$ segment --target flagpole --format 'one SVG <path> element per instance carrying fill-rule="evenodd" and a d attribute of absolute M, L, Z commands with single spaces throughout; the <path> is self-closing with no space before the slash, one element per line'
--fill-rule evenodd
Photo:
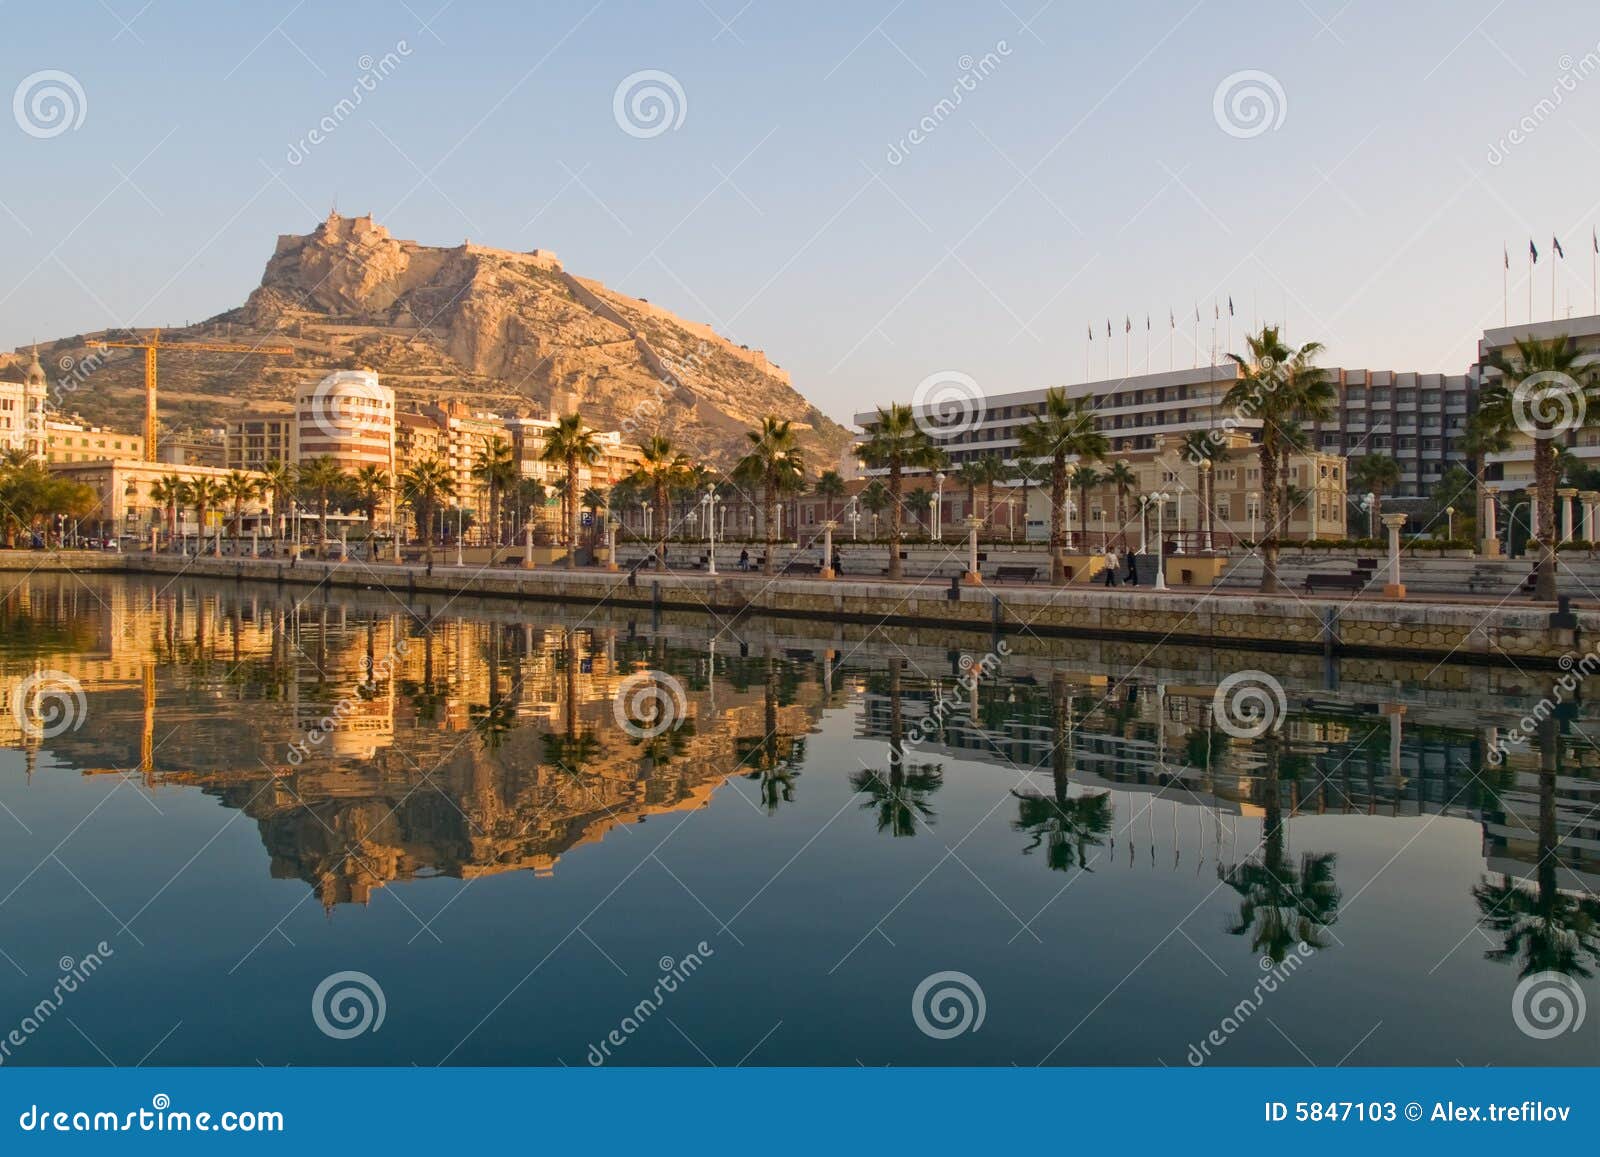
<path fill-rule="evenodd" d="M 1196 306 L 1194 333 L 1193 345 L 1194 353 L 1194 368 L 1198 368 L 1198 358 L 1199 354 L 1198 337 L 1198 333 L 1200 321 L 1197 307 Z"/>
<path fill-rule="evenodd" d="M 1534 269 L 1535 259 L 1533 255 L 1534 251 L 1530 242 L 1529 256 L 1528 301 L 1528 322 L 1530 326 L 1534 323 L 1533 303 L 1534 281 Z"/>
<path fill-rule="evenodd" d="M 1508 254 L 1503 250 L 1503 327 L 1508 325 L 1509 266 Z"/>
<path fill-rule="evenodd" d="M 1551 322 L 1555 321 L 1557 317 L 1557 262 L 1561 259 L 1561 255 L 1553 242 L 1551 258 L 1551 278 L 1552 282 L 1551 293 Z"/>

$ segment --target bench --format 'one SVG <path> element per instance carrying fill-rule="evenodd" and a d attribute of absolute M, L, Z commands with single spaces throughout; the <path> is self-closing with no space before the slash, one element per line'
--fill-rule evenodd
<path fill-rule="evenodd" d="M 1036 566 L 1014 565 L 1001 565 L 996 569 L 995 578 L 999 582 L 1013 581 L 1032 582 L 1038 579 L 1041 567 Z"/>
<path fill-rule="evenodd" d="M 792 561 L 783 567 L 783 574 L 800 575 L 820 575 L 821 569 L 820 564 L 807 562 Z"/>
<path fill-rule="evenodd" d="M 1371 580 L 1372 576 L 1369 572 L 1359 570 L 1345 573 L 1309 573 L 1306 578 L 1304 588 L 1308 592 L 1319 590 L 1347 590 L 1359 592 L 1365 588 Z"/>

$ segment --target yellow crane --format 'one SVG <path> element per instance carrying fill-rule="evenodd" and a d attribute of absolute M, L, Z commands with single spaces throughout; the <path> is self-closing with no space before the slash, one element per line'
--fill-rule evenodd
<path fill-rule="evenodd" d="M 145 420 L 144 425 L 145 460 L 151 462 L 158 461 L 157 384 L 158 372 L 157 349 L 173 351 L 195 351 L 286 356 L 294 353 L 293 347 L 235 343 L 197 342 L 161 343 L 161 330 L 152 330 L 147 338 L 122 341 L 99 341 L 92 343 L 100 349 L 115 348 L 143 349 L 144 353 Z"/>

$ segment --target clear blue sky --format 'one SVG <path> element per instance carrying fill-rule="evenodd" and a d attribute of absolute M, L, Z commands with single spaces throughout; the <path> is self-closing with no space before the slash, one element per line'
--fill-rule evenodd
<path fill-rule="evenodd" d="M 1511 320 L 1526 316 L 1526 249 L 1531 234 L 1548 262 L 1552 232 L 1567 248 L 1557 311 L 1590 312 L 1590 228 L 1600 217 L 1600 69 L 1599 10 L 1579 0 L 1512 4 L 1486 0 L 1305 0 L 1098 5 L 1002 0 L 759 0 L 470 2 L 205 4 L 167 0 L 37 4 L 0 0 L 7 41 L 0 98 L 37 70 L 67 71 L 87 103 L 79 127 L 40 138 L 0 115 L 0 346 L 119 324 L 182 324 L 238 304 L 255 285 L 278 232 L 309 231 L 333 203 L 425 243 L 555 249 L 570 269 L 708 322 L 786 365 L 800 390 L 835 417 L 906 395 L 929 373 L 959 369 L 992 393 L 1074 380 L 1083 376 L 1085 327 L 1114 319 L 1119 373 L 1123 317 L 1134 314 L 1137 370 L 1146 311 L 1155 316 L 1158 366 L 1169 306 L 1177 311 L 1186 365 L 1194 311 L 1232 294 L 1240 321 L 1287 312 L 1291 339 L 1323 339 L 1329 364 L 1462 371 L 1480 328 L 1501 322 L 1501 242 L 1511 246 Z M 646 68 L 671 73 L 686 96 L 681 126 L 646 139 L 622 131 L 612 112 L 621 79 Z M 1244 69 L 1269 73 L 1283 90 L 1283 122 L 1252 138 L 1225 133 L 1213 112 L 1218 83 Z M 357 84 L 363 57 L 380 58 L 404 41 L 407 55 L 299 165 L 287 153 Z M 946 116 L 933 110 L 987 52 L 996 64 Z M 925 115 L 938 125 L 896 165 L 888 153 Z M 1525 116 L 1536 127 L 1496 165 L 1489 155 Z M 1540 263 L 1533 296 L 1538 317 L 1550 313 L 1549 265 Z"/>

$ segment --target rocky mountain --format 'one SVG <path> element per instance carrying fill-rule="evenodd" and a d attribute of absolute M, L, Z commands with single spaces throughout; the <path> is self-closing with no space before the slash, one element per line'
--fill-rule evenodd
<path fill-rule="evenodd" d="M 744 432 L 772 413 L 795 422 L 812 471 L 833 467 L 850 434 L 807 402 L 763 352 L 733 343 L 706 326 L 570 273 L 549 251 L 515 252 L 470 244 L 443 248 L 395 238 L 370 218 L 330 216 L 308 235 L 281 235 L 259 286 L 242 306 L 195 325 L 164 330 L 161 340 L 261 341 L 295 347 L 293 358 L 164 352 L 159 360 L 162 426 L 220 425 L 240 412 L 242 399 L 255 409 L 286 411 L 294 386 L 337 369 L 371 368 L 395 391 L 401 405 L 460 397 L 478 410 L 568 413 L 576 409 L 596 428 L 667 433 L 691 455 L 726 465 L 744 450 Z M 61 409 L 81 412 L 91 420 L 137 430 L 142 412 L 142 359 L 135 349 L 95 356 L 93 340 L 128 336 L 117 330 L 62 339 L 39 351 L 48 370 L 62 377 Z"/>

